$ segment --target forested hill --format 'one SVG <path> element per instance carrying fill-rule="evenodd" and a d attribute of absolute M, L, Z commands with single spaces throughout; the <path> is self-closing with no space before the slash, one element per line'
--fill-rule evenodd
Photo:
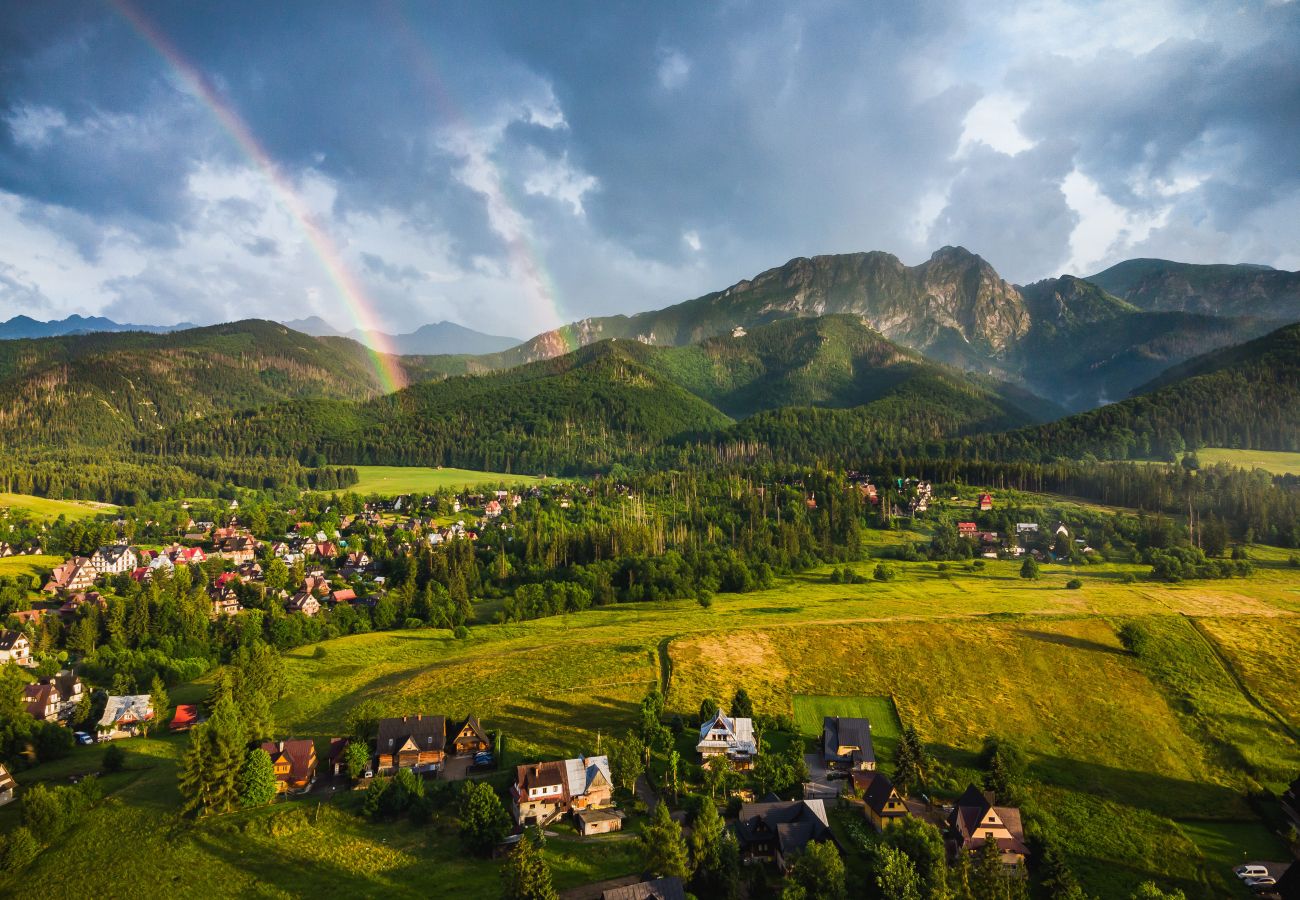
<path fill-rule="evenodd" d="M 0 342 L 0 440 L 8 447 L 96 447 L 124 445 L 132 439 L 185 421 L 283 401 L 312 398 L 365 399 L 382 391 L 372 354 L 353 341 L 339 338 L 312 338 L 271 322 L 252 320 L 162 334 L 130 333 L 98 333 Z M 420 359 L 401 361 L 414 375 L 420 375 Z"/>
<path fill-rule="evenodd" d="M 1065 457 L 1079 458 L 1089 454 L 1106 459 L 1166 458 L 1185 447 L 1218 446 L 1291 451 L 1300 451 L 1300 325 L 1288 326 L 1245 344 L 1203 356 L 1178 367 L 1150 384 L 1143 395 L 1044 425 L 964 440 L 947 451 L 969 457 L 1039 461 Z"/>
<path fill-rule="evenodd" d="M 1144 310 L 1193 312 L 1225 316 L 1244 316 L 1289 323 L 1300 321 L 1300 272 L 1289 272 L 1256 265 L 1211 265 L 1182 263 L 1156 259 L 1126 260 L 1086 279 L 1091 282 Z"/>
<path fill-rule="evenodd" d="M 890 342 L 849 316 L 779 322 L 743 336 L 720 338 L 685 348 L 660 348 L 625 340 L 599 342 L 566 355 L 500 372 L 417 385 L 396 394 L 361 403 L 322 402 L 285 404 L 257 412 L 191 423 L 136 443 L 148 452 L 235 456 L 294 456 L 308 463 L 323 462 L 462 465 L 509 471 L 561 473 L 587 471 L 696 443 L 749 439 L 749 433 L 730 436 L 731 417 L 799 406 L 852 408 L 852 421 L 869 430 L 872 447 L 885 439 L 928 440 L 1039 421 L 1053 413 L 1037 399 L 1005 386 L 940 366 Z M 778 418 L 764 426 L 770 434 L 782 433 L 786 421 Z M 794 447 L 800 440 L 788 435 L 782 439 Z"/>

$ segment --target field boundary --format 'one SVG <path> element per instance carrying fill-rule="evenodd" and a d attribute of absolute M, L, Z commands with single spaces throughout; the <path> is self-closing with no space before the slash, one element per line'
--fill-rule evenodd
<path fill-rule="evenodd" d="M 1182 613 L 1183 617 L 1188 621 L 1193 630 L 1208 648 L 1248 702 L 1271 719 L 1296 743 L 1300 746 L 1300 735 L 1288 721 L 1252 692 L 1227 655 L 1209 633 L 1205 631 L 1195 617 Z"/>

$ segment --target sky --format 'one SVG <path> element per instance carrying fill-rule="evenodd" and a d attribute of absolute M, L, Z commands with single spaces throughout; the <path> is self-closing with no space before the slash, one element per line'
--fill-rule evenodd
<path fill-rule="evenodd" d="M 595 2 L 138 2 L 73 3 L 45 0 L 0 8 L 0 318 L 99 315 L 146 325 L 319 315 L 335 326 L 403 332 L 444 319 L 489 333 L 526 337 L 570 320 L 663 307 L 734 283 L 798 256 L 885 249 L 913 266 L 947 243 L 979 252 L 1010 282 L 1095 272 L 1125 258 L 1152 256 L 1192 262 L 1246 262 L 1300 268 L 1300 2 L 982 0 Z"/>

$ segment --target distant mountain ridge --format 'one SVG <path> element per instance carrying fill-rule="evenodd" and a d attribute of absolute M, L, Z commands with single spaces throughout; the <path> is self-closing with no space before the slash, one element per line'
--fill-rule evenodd
<path fill-rule="evenodd" d="M 71 315 L 61 320 L 40 321 L 21 314 L 0 323 L 0 340 L 50 337 L 73 334 L 86 334 L 100 332 L 130 332 L 165 333 L 198 327 L 190 322 L 167 326 L 155 325 L 123 324 L 104 317 Z"/>
<path fill-rule="evenodd" d="M 386 346 L 371 349 L 390 350 L 401 355 L 483 355 L 503 351 L 522 343 L 516 338 L 482 333 L 448 321 L 424 324 L 411 333 L 382 335 Z M 349 332 L 340 332 L 317 315 L 305 318 L 283 322 L 286 327 L 316 337 L 346 337 L 368 346 L 372 345 L 371 336 L 357 329 Z"/>
<path fill-rule="evenodd" d="M 1190 264 L 1158 259 L 1133 259 L 1119 263 L 1086 279 L 1146 311 L 1178 311 L 1225 316 L 1240 316 L 1284 322 L 1300 321 L 1300 272 L 1290 272 L 1252 264 Z"/>

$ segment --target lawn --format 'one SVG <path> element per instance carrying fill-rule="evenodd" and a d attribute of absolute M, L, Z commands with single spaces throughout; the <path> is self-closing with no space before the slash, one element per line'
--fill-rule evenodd
<path fill-rule="evenodd" d="M 879 696 L 851 696 L 795 695 L 792 699 L 794 721 L 800 733 L 813 738 L 821 737 L 824 717 L 833 716 L 867 718 L 871 724 L 872 739 L 877 759 L 883 767 L 889 765 L 893 758 L 901 730 L 901 724 L 892 698 Z"/>
<path fill-rule="evenodd" d="M 1300 474 L 1300 453 L 1254 450 L 1243 450 L 1220 448 L 1204 448 L 1195 452 L 1201 466 L 1223 463 L 1246 469 L 1262 469 L 1274 475 Z"/>
<path fill-rule="evenodd" d="M 24 512 L 36 519 L 47 521 L 53 521 L 63 516 L 71 520 L 91 518 L 102 513 L 111 513 L 118 509 L 114 505 L 90 501 L 60 500 L 22 494 L 0 493 L 0 510 L 10 509 L 16 512 Z"/>
<path fill-rule="evenodd" d="M 1300 733 L 1300 692 L 1296 688 L 1295 660 L 1300 659 L 1300 619 L 1239 618 L 1207 618 L 1198 620 L 1197 624 L 1214 641 L 1257 700 L 1286 721 L 1294 731 Z"/>
<path fill-rule="evenodd" d="M 62 557 L 50 555 L 20 555 L 0 558 L 0 576 L 33 575 L 44 575 L 64 561 Z"/>
<path fill-rule="evenodd" d="M 1226 885 L 1225 892 L 1241 898 L 1253 895 L 1233 874 L 1232 869 L 1246 862 L 1265 862 L 1286 861 L 1290 859 L 1289 852 L 1276 835 L 1258 821 L 1222 822 L 1191 821 L 1179 823 L 1181 829 L 1195 844 L 1202 856 L 1206 880 Z"/>
<path fill-rule="evenodd" d="M 487 472 L 450 468 L 387 466 L 356 466 L 361 480 L 351 490 L 363 496 L 378 495 L 394 496 L 403 494 L 426 493 L 442 489 L 458 489 L 485 486 L 511 485 L 515 486 L 541 483 L 544 479 L 534 476 Z"/>

